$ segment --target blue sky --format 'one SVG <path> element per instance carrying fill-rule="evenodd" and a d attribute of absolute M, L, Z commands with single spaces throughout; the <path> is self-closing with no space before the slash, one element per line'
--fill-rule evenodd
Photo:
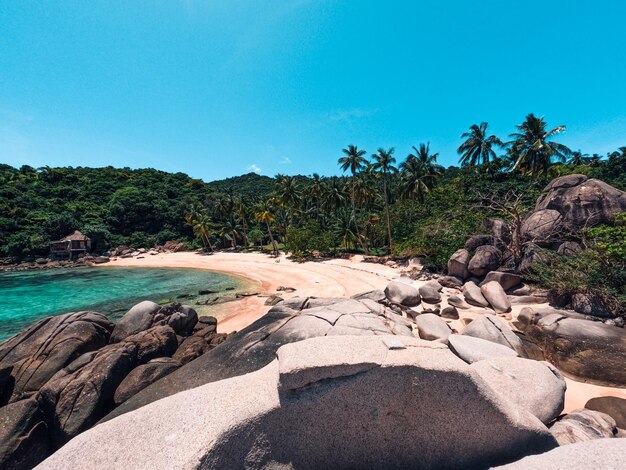
<path fill-rule="evenodd" d="M 604 153 L 626 144 L 626 37 L 623 30 L 626 2 L 619 0 L 586 1 L 576 0 L 378 1 L 356 0 L 158 0 L 54 1 L 4 0 L 0 3 L 0 162 L 15 165 L 154 167 L 212 180 L 256 170 L 264 174 L 335 174 L 342 147 L 352 143 L 373 152 L 376 148 L 394 146 L 399 160 L 415 145 L 428 140 L 444 165 L 456 164 L 459 137 L 471 124 L 488 121 L 493 132 L 504 138 L 530 112 L 544 116 L 550 125 L 568 125 L 560 141 L 588 153 Z"/>

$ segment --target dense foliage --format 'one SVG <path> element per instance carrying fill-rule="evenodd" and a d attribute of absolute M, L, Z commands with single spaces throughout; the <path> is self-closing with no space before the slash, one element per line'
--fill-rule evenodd
<path fill-rule="evenodd" d="M 406 157 L 392 149 L 380 149 L 369 157 L 366 151 L 355 146 L 345 148 L 338 163 L 345 176 L 262 176 L 253 173 L 208 184 L 181 173 L 171 174 L 151 169 L 140 170 L 105 168 L 41 168 L 0 166 L 0 256 L 20 256 L 46 254 L 49 242 L 79 229 L 92 238 L 95 252 L 121 244 L 147 247 L 173 240 L 186 241 L 190 247 L 221 248 L 243 248 L 255 246 L 275 251 L 278 246 L 284 246 L 299 258 L 313 254 L 335 254 L 341 251 L 362 252 L 368 254 L 421 255 L 434 265 L 443 266 L 450 254 L 462 245 L 467 236 L 482 231 L 481 222 L 488 216 L 508 216 L 484 201 L 512 192 L 521 195 L 516 211 L 523 213 L 531 208 L 546 183 L 557 175 L 582 173 L 599 178 L 621 189 L 626 189 L 626 147 L 603 157 L 572 152 L 552 138 L 564 130 L 563 125 L 550 130 L 543 119 L 530 114 L 511 136 L 514 141 L 506 143 L 489 133 L 487 123 L 472 126 L 459 149 L 461 167 L 444 168 L 437 164 L 438 155 L 427 142 L 416 146 Z M 566 156 L 571 156 L 569 162 L 553 164 Z"/>
<path fill-rule="evenodd" d="M 626 212 L 616 215 L 615 225 L 611 226 L 604 225 L 589 229 L 582 234 L 585 240 L 586 250 L 574 256 L 566 256 L 544 252 L 545 262 L 533 266 L 534 278 L 542 284 L 560 295 L 570 296 L 576 293 L 582 293 L 591 294 L 612 311 L 626 314 Z"/>

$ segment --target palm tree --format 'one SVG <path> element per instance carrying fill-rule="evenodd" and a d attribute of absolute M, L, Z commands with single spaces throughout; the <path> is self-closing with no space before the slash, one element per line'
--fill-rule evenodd
<path fill-rule="evenodd" d="M 567 156 L 571 155 L 571 151 L 567 146 L 550 140 L 556 135 L 566 130 L 565 126 L 558 126 L 550 130 L 546 130 L 547 124 L 542 117 L 537 117 L 531 113 L 522 124 L 517 126 L 518 132 L 509 135 L 515 140 L 508 142 L 510 156 L 516 161 L 512 170 L 518 170 L 522 173 L 536 176 L 545 175 L 553 160 L 564 162 Z"/>
<path fill-rule="evenodd" d="M 194 207 L 192 207 L 189 214 L 185 216 L 186 223 L 192 228 L 194 235 L 202 241 L 205 251 L 208 245 L 212 252 L 214 250 L 209 238 L 211 233 L 211 220 L 207 214 L 199 211 Z"/>
<path fill-rule="evenodd" d="M 345 205 L 346 200 L 345 187 L 337 177 L 333 177 L 325 183 L 322 198 L 322 207 L 327 210 L 337 209 Z"/>
<path fill-rule="evenodd" d="M 324 191 L 324 183 L 322 179 L 318 173 L 314 173 L 310 179 L 310 183 L 306 191 L 307 195 L 310 200 L 311 204 L 315 207 L 316 213 L 316 218 L 319 222 L 320 216 L 320 212 L 322 196 Z"/>
<path fill-rule="evenodd" d="M 242 231 L 241 226 L 237 224 L 235 220 L 232 217 L 224 223 L 220 229 L 219 235 L 226 240 L 230 240 L 232 248 L 236 248 L 237 244 L 237 238 L 241 236 Z"/>
<path fill-rule="evenodd" d="M 355 225 L 357 237 L 361 241 L 356 214 L 355 194 L 354 187 L 354 178 L 358 172 L 368 165 L 367 159 L 362 156 L 366 154 L 366 150 L 359 150 L 357 146 L 350 145 L 346 148 L 342 149 L 342 151 L 346 156 L 339 158 L 338 163 L 343 172 L 350 170 L 353 180 L 351 195 L 352 207 L 352 216 Z M 368 251 L 364 244 L 361 242 L 364 251 L 368 254 Z"/>
<path fill-rule="evenodd" d="M 388 237 L 389 248 L 388 249 L 390 255 L 392 252 L 392 235 L 389 210 L 389 201 L 387 188 L 389 175 L 397 172 L 397 168 L 393 165 L 397 160 L 392 156 L 395 150 L 393 147 L 386 150 L 379 148 L 377 154 L 371 155 L 374 160 L 372 167 L 372 172 L 382 175 L 383 185 L 384 204 L 385 208 Z"/>
<path fill-rule="evenodd" d="M 413 146 L 414 153 L 409 154 L 406 159 L 401 165 L 401 184 L 403 196 L 408 199 L 418 200 L 420 203 L 424 202 L 425 195 L 433 188 L 436 177 L 441 176 L 441 166 L 436 163 L 439 153 L 430 154 L 429 143 L 425 144 L 421 143 L 418 148 Z"/>
<path fill-rule="evenodd" d="M 571 165 L 580 165 L 585 164 L 588 160 L 589 162 L 588 154 L 584 154 L 579 150 L 571 153 L 571 156 L 567 163 Z"/>
<path fill-rule="evenodd" d="M 276 256 L 278 255 L 278 249 L 272 233 L 271 231 L 270 224 L 275 221 L 275 216 L 270 212 L 269 208 L 269 204 L 265 203 L 255 214 L 255 217 L 257 221 L 261 223 L 265 223 L 267 228 L 270 240 L 273 247 L 273 251 Z"/>
<path fill-rule="evenodd" d="M 298 207 L 302 199 L 302 195 L 297 178 L 293 176 L 279 175 L 276 176 L 276 189 L 278 197 L 283 205 L 293 210 Z"/>
<path fill-rule="evenodd" d="M 487 131 L 488 123 L 484 122 L 478 125 L 475 124 L 471 126 L 469 132 L 462 133 L 461 138 L 466 139 L 459 147 L 457 151 L 461 156 L 459 162 L 463 165 L 474 166 L 481 163 L 484 164 L 488 163 L 490 159 L 495 160 L 497 157 L 493 147 L 497 146 L 501 147 L 504 145 L 502 141 L 494 135 L 487 136 Z"/>
<path fill-rule="evenodd" d="M 236 196 L 233 201 L 233 208 L 234 212 L 238 217 L 241 222 L 243 231 L 242 233 L 244 241 L 245 248 L 247 248 L 249 244 L 247 233 L 247 220 L 249 213 L 249 208 L 242 196 Z"/>

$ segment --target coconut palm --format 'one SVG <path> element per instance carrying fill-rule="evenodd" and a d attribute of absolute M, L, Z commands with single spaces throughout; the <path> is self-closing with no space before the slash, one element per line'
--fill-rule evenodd
<path fill-rule="evenodd" d="M 284 206 L 289 208 L 293 211 L 298 207 L 302 200 L 302 194 L 299 183 L 296 177 L 292 176 L 280 175 L 280 174 L 276 176 L 276 190 L 279 200 Z"/>
<path fill-rule="evenodd" d="M 324 182 L 318 173 L 314 173 L 310 179 L 310 183 L 306 190 L 307 196 L 312 206 L 315 207 L 316 215 L 317 220 L 319 221 L 320 217 L 322 196 L 324 191 Z"/>
<path fill-rule="evenodd" d="M 346 193 L 344 185 L 337 177 L 333 177 L 325 182 L 322 197 L 322 205 L 324 209 L 329 210 L 337 209 L 344 206 L 346 202 Z"/>
<path fill-rule="evenodd" d="M 359 150 L 357 146 L 350 145 L 346 148 L 342 149 L 342 151 L 346 156 L 339 158 L 338 163 L 343 172 L 349 171 L 351 172 L 353 181 L 351 192 L 352 212 L 352 216 L 356 231 L 357 237 L 360 240 L 358 224 L 356 214 L 356 207 L 354 185 L 354 181 L 356 174 L 368 165 L 367 159 L 363 157 L 367 152 L 364 150 Z M 361 243 L 364 250 L 367 255 L 368 251 L 363 243 Z"/>
<path fill-rule="evenodd" d="M 236 248 L 237 244 L 237 239 L 242 237 L 242 233 L 243 231 L 241 225 L 238 224 L 234 217 L 230 217 L 229 219 L 225 221 L 220 229 L 219 234 L 224 240 L 230 241 L 232 248 Z"/>
<path fill-rule="evenodd" d="M 275 216 L 270 212 L 269 204 L 265 203 L 259 209 L 255 214 L 256 220 L 261 223 L 265 223 L 268 231 L 269 237 L 273 248 L 273 252 L 277 257 L 278 253 L 278 249 L 271 230 L 270 224 L 275 221 Z"/>
<path fill-rule="evenodd" d="M 419 148 L 413 147 L 414 153 L 409 154 L 406 160 L 401 165 L 402 174 L 401 179 L 402 192 L 405 197 L 409 199 L 415 199 L 420 202 L 424 202 L 425 194 L 432 189 L 436 178 L 442 174 L 442 167 L 436 163 L 439 153 L 430 154 L 430 147 L 429 143 L 420 143 Z"/>
<path fill-rule="evenodd" d="M 388 185 L 388 181 L 389 175 L 397 172 L 397 168 L 393 164 L 397 161 L 393 155 L 395 149 L 392 147 L 387 150 L 379 148 L 376 154 L 371 156 L 374 160 L 371 168 L 373 173 L 381 175 L 383 183 L 383 191 L 388 237 L 388 245 L 389 255 L 392 251 L 392 235 L 389 210 Z"/>
<path fill-rule="evenodd" d="M 207 214 L 199 211 L 194 207 L 192 207 L 189 214 L 185 215 L 185 221 L 192 229 L 196 237 L 200 239 L 203 244 L 205 251 L 208 246 L 213 252 L 213 247 L 209 238 L 212 232 L 211 227 L 211 219 Z"/>
<path fill-rule="evenodd" d="M 493 147 L 497 146 L 501 147 L 504 145 L 502 141 L 494 135 L 487 136 L 487 131 L 488 123 L 483 122 L 478 125 L 475 124 L 470 127 L 469 132 L 465 132 L 460 137 L 466 140 L 459 146 L 457 151 L 461 156 L 459 160 L 461 165 L 474 166 L 480 164 L 486 164 L 491 160 L 495 160 L 497 157 Z"/>
<path fill-rule="evenodd" d="M 243 231 L 242 233 L 245 247 L 247 248 L 249 244 L 247 232 L 248 232 L 247 224 L 247 220 L 249 215 L 249 207 L 244 200 L 243 197 L 238 196 L 233 199 L 233 210 L 239 219 L 242 225 Z"/>
<path fill-rule="evenodd" d="M 571 153 L 571 158 L 566 162 L 571 165 L 581 165 L 587 163 L 589 160 L 589 155 L 588 154 L 584 154 L 579 150 Z"/>
<path fill-rule="evenodd" d="M 571 151 L 567 146 L 550 140 L 556 135 L 566 130 L 565 126 L 558 126 L 550 130 L 546 130 L 547 124 L 542 117 L 537 117 L 531 113 L 526 118 L 524 122 L 517 126 L 518 132 L 511 134 L 512 141 L 507 143 L 510 155 L 515 162 L 512 170 L 518 170 L 523 174 L 538 176 L 545 175 L 553 160 L 564 162 L 567 156 L 571 155 Z"/>

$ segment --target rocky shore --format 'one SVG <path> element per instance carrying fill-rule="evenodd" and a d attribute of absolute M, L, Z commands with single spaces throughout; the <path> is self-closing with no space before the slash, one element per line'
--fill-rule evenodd
<path fill-rule="evenodd" d="M 79 312 L 46 319 L 0 346 L 0 386 L 2 390 L 0 468 L 31 468 L 43 460 L 39 468 L 314 468 L 319 466 L 385 468 L 482 468 L 510 463 L 530 455 L 549 460 L 557 450 L 569 458 L 583 441 L 622 437 L 626 402 L 621 396 L 594 398 L 586 408 L 563 413 L 567 384 L 561 373 L 617 387 L 626 387 L 623 365 L 626 354 L 624 329 L 569 315 L 543 304 L 516 304 L 522 296 L 507 294 L 499 278 L 475 288 L 454 286 L 445 275 L 425 282 L 402 276 L 378 289 L 347 297 L 299 297 L 291 291 L 258 320 L 235 334 L 219 334 L 215 318 L 198 316 L 192 307 L 176 304 L 163 307 L 148 301 L 136 305 L 115 325 L 97 313 Z M 624 457 L 624 446 L 600 444 L 610 450 L 613 463 Z M 174 438 L 181 445 L 162 445 Z"/>
<path fill-rule="evenodd" d="M 523 282 L 529 267 L 545 249 L 565 254 L 582 249 L 573 235 L 578 226 L 607 222 L 613 212 L 626 209 L 626 194 L 578 174 L 553 180 L 533 211 L 513 233 L 500 218 L 486 221 L 491 234 L 474 236 L 449 259 L 446 275 L 425 272 L 417 262 L 375 264 L 341 260 L 299 264 L 258 254 L 217 254 L 209 257 L 191 253 L 115 253 L 106 266 L 187 267 L 218 270 L 245 277 L 259 286 L 254 294 L 207 299 L 232 310 L 224 317 L 201 316 L 189 305 L 142 302 L 129 310 L 116 325 L 96 312 L 78 312 L 47 318 L 0 345 L 0 468 L 164 468 L 520 468 L 615 469 L 626 459 L 626 347 L 623 311 L 609 309 L 593 296 L 558 296 Z"/>

